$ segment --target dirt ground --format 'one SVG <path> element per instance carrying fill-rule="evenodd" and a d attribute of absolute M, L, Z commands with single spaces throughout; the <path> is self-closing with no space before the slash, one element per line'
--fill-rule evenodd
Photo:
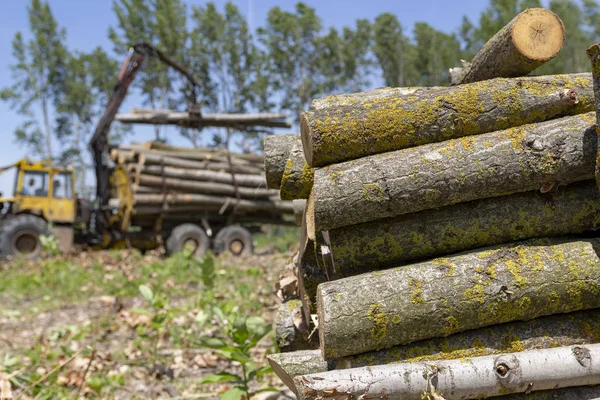
<path fill-rule="evenodd" d="M 1 266 L 2 280 L 0 284 L 0 398 L 95 398 L 120 399 L 175 398 L 179 399 L 218 398 L 237 384 L 233 382 L 199 383 L 207 374 L 241 374 L 241 364 L 226 353 L 205 345 L 206 338 L 219 339 L 224 343 L 232 344 L 231 323 L 247 317 L 261 317 L 268 324 L 272 324 L 279 301 L 275 294 L 277 281 L 291 255 L 290 251 L 236 258 L 225 256 L 199 261 L 184 255 L 165 259 L 158 254 L 141 255 L 134 251 L 117 251 L 89 252 L 46 258 L 38 262 L 12 261 Z M 273 373 L 252 379 L 248 386 L 250 395 L 257 399 L 294 398 Z M 276 350 L 272 332 L 247 351 L 253 366 L 267 366 L 265 355 Z M 264 387 L 272 387 L 274 391 L 255 392 Z M 150 301 L 146 289 L 153 293 Z"/>

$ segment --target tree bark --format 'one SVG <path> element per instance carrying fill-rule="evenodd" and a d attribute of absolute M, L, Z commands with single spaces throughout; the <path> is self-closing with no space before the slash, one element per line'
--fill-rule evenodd
<path fill-rule="evenodd" d="M 314 110 L 331 109 L 344 106 L 362 106 L 373 101 L 388 99 L 396 99 L 417 93 L 422 94 L 435 91 L 441 89 L 441 87 L 401 87 L 399 88 L 385 87 L 368 91 L 349 94 L 332 95 L 322 98 L 317 98 L 312 101 L 310 109 Z"/>
<path fill-rule="evenodd" d="M 290 299 L 280 305 L 278 312 L 275 331 L 278 348 L 283 352 L 289 352 L 299 350 L 303 350 L 316 347 L 315 343 L 309 340 L 310 331 L 308 325 L 304 319 L 302 313 L 302 301 L 299 299 Z"/>
<path fill-rule="evenodd" d="M 411 400 L 421 400 L 424 395 L 435 393 L 445 399 L 469 399 L 499 396 L 514 393 L 525 393 L 562 388 L 600 384 L 600 343 L 582 346 L 568 346 L 549 349 L 530 350 L 525 352 L 503 354 L 498 356 L 486 356 L 455 360 L 440 361 L 435 363 L 403 363 L 332 371 L 302 376 L 294 378 L 299 399 L 327 398 L 334 400 L 376 398 Z"/>
<path fill-rule="evenodd" d="M 600 259 L 597 253 L 600 249 L 600 239 L 586 239 L 566 241 L 539 239 L 510 245 L 479 250 L 390 270 L 361 275 L 321 284 L 317 289 L 320 342 L 325 359 L 332 359 L 405 344 L 435 337 L 444 337 L 454 333 L 519 320 L 526 320 L 546 315 L 600 307 Z"/>
<path fill-rule="evenodd" d="M 599 136 L 600 134 L 600 43 L 598 43 L 588 48 L 587 54 L 591 62 L 594 94 L 595 98 L 596 118 L 596 131 Z M 596 181 L 600 187 L 600 151 L 598 151 L 596 159 L 595 172 Z"/>
<path fill-rule="evenodd" d="M 551 11 L 543 8 L 531 8 L 522 12 L 513 19 L 489 40 L 460 74 L 451 84 L 460 84 L 476 82 L 499 77 L 517 77 L 526 75 L 541 65 L 555 57 L 562 48 L 565 42 L 565 28 L 559 17 Z"/>
<path fill-rule="evenodd" d="M 274 135 L 269 135 L 264 137 L 264 159 L 267 187 L 273 189 L 279 189 L 289 154 L 293 145 L 300 136 L 297 134 L 276 134 Z"/>
<path fill-rule="evenodd" d="M 329 242 L 335 266 L 335 277 L 339 278 L 400 265 L 404 263 L 482 247 L 537 237 L 549 237 L 580 233 L 600 228 L 600 194 L 593 179 L 563 187 L 552 193 L 527 192 L 457 204 L 436 209 L 329 230 Z"/>
<path fill-rule="evenodd" d="M 282 177 L 280 189 L 280 196 L 282 200 L 307 199 L 313 186 L 313 180 L 314 172 L 313 168 L 309 167 L 304 156 L 301 140 L 299 138 L 294 144 L 289 154 Z"/>
<path fill-rule="evenodd" d="M 134 200 L 136 205 L 153 205 L 162 204 L 165 200 L 168 204 L 179 205 L 193 204 L 200 206 L 221 206 L 228 209 L 228 203 L 232 207 L 237 201 L 235 198 L 223 196 L 213 196 L 197 194 L 167 193 L 169 194 L 137 194 Z M 269 211 L 293 214 L 293 207 L 291 202 L 258 200 L 254 201 L 248 200 L 240 200 L 238 203 L 238 209 L 241 211 Z"/>
<path fill-rule="evenodd" d="M 326 362 L 319 350 L 301 351 L 270 355 L 268 361 L 285 384 L 291 383 L 295 376 L 318 373 L 336 369 L 345 369 L 405 362 L 435 362 L 442 360 L 463 359 L 469 357 L 492 355 L 538 349 L 554 348 L 560 346 L 580 345 L 596 343 L 600 330 L 600 310 L 590 310 L 565 314 L 542 317 L 527 321 L 520 321 L 497 325 L 492 328 L 485 328 L 453 334 L 446 338 L 437 338 L 416 342 L 403 346 L 344 357 Z M 289 388 L 295 390 L 294 386 Z"/>
<path fill-rule="evenodd" d="M 334 228 L 480 199 L 533 190 L 547 191 L 556 186 L 593 178 L 597 144 L 597 136 L 594 129 L 595 115 L 588 113 L 466 138 L 431 144 L 350 161 L 315 170 L 313 192 L 313 214 L 307 217 L 313 220 L 315 231 L 326 231 Z"/>
<path fill-rule="evenodd" d="M 236 192 L 235 187 L 230 184 L 223 183 L 207 182 L 173 178 L 165 178 L 158 176 L 140 174 L 139 185 L 162 188 L 165 184 L 167 191 L 173 191 L 187 193 L 195 193 L 217 195 L 222 195 L 235 196 Z M 238 187 L 237 190 L 242 198 L 251 199 L 263 199 L 278 195 L 277 191 L 263 188 L 258 188 Z"/>
<path fill-rule="evenodd" d="M 296 199 L 298 200 L 293 200 L 292 204 L 293 204 L 295 220 L 296 221 L 296 225 L 301 226 L 302 226 L 302 224 L 304 213 L 306 206 L 306 200 L 300 199 Z"/>
<path fill-rule="evenodd" d="M 232 184 L 233 182 L 231 174 L 227 172 L 223 172 L 202 170 L 185 169 L 165 166 L 164 169 L 160 166 L 155 165 L 151 166 L 142 166 L 141 173 L 152 175 L 163 175 L 170 177 L 186 179 L 224 183 Z M 236 181 L 239 186 L 243 186 L 255 188 L 262 188 L 266 187 L 265 179 L 263 175 L 249 174 L 236 174 Z"/>
<path fill-rule="evenodd" d="M 201 170 L 224 171 L 231 172 L 231 166 L 226 162 L 214 162 L 210 160 L 207 160 L 203 162 L 184 159 L 175 157 L 158 155 L 151 153 L 142 153 L 138 156 L 141 163 L 145 165 L 163 165 L 181 168 Z M 247 174 L 251 173 L 258 174 L 263 174 L 262 166 L 242 165 L 233 164 L 233 172 L 238 173 L 243 173 Z"/>
<path fill-rule="evenodd" d="M 499 78 L 492 80 L 434 90 L 419 90 L 412 94 L 397 98 L 382 98 L 359 104 L 311 110 L 300 115 L 301 134 L 306 159 L 309 166 L 318 167 L 375 154 L 456 138 L 480 134 L 553 119 L 561 116 L 579 114 L 593 110 L 593 92 L 591 88 L 591 74 L 575 74 L 511 79 Z"/>

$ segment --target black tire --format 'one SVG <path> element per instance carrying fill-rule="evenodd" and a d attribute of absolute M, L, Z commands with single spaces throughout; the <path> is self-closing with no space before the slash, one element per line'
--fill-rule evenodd
<path fill-rule="evenodd" d="M 235 256 L 240 256 L 252 254 L 254 250 L 254 245 L 251 233 L 246 229 L 240 226 L 227 226 L 218 232 L 214 240 L 214 249 L 219 254 L 224 252 L 228 252 Z"/>
<path fill-rule="evenodd" d="M 3 257 L 21 256 L 30 259 L 34 259 L 40 256 L 42 248 L 40 237 L 42 235 L 51 235 L 47 223 L 44 219 L 33 215 L 22 214 L 11 217 L 2 223 L 0 227 L 0 255 Z"/>
<path fill-rule="evenodd" d="M 187 223 L 185 224 L 181 224 L 174 228 L 165 243 L 166 251 L 168 255 L 173 255 L 183 250 L 188 245 L 193 246 L 193 256 L 202 256 L 209 250 L 210 242 L 209 238 L 202 228 L 194 224 Z"/>

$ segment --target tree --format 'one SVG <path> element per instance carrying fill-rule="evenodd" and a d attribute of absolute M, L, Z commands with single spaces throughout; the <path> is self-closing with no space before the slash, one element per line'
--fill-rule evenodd
<path fill-rule="evenodd" d="M 280 100 L 279 104 L 281 109 L 290 111 L 295 119 L 305 109 L 309 106 L 311 101 L 315 96 L 324 94 L 323 87 L 324 78 L 319 66 L 323 65 L 319 58 L 319 46 L 318 39 L 321 28 L 321 22 L 314 9 L 304 3 L 300 2 L 296 4 L 294 13 L 285 11 L 278 7 L 273 7 L 268 13 L 266 26 L 257 30 L 260 40 L 267 52 L 270 63 L 269 71 L 273 79 L 273 88 Z"/>
<path fill-rule="evenodd" d="M 373 39 L 373 51 L 382 71 L 382 76 L 386 85 L 395 87 L 404 86 L 408 83 L 414 82 L 416 78 L 414 69 L 410 68 L 410 61 L 411 46 L 408 40 L 403 34 L 402 27 L 399 21 L 395 15 L 391 13 L 382 13 L 376 17 L 375 21 L 372 27 Z"/>
<path fill-rule="evenodd" d="M 177 62 L 183 62 L 188 37 L 187 26 L 187 8 L 180 0 L 114 0 L 113 7 L 118 23 L 117 27 L 109 27 L 109 37 L 114 45 L 114 50 L 118 53 L 125 54 L 132 45 L 138 42 L 146 42 L 158 48 Z M 145 66 L 136 79 L 135 86 L 140 90 L 146 101 L 153 108 L 163 109 L 172 104 L 179 103 L 181 99 L 176 96 L 182 84 L 181 77 L 170 71 L 168 66 L 153 58 L 149 57 L 145 61 Z M 160 134 L 160 126 L 156 125 L 155 130 L 156 140 L 162 140 Z"/>
<path fill-rule="evenodd" d="M 48 3 L 38 0 L 32 0 L 28 7 L 29 27 L 32 37 L 30 41 L 25 43 L 23 36 L 19 31 L 12 40 L 13 56 L 17 62 L 11 66 L 14 85 L 3 89 L 0 93 L 0 99 L 10 102 L 11 108 L 26 119 L 15 132 L 16 143 L 29 147 L 35 155 L 51 161 L 56 155 L 53 150 L 52 104 L 57 95 L 57 90 L 63 78 L 67 51 L 63 44 L 66 36 L 65 30 L 59 26 L 52 13 Z M 41 114 L 41 120 L 37 117 Z"/>
<path fill-rule="evenodd" d="M 343 67 L 342 86 L 345 92 L 357 92 L 365 89 L 369 85 L 370 81 L 369 77 L 373 64 L 371 57 L 371 25 L 369 21 L 365 19 L 360 19 L 356 21 L 356 26 L 354 30 L 349 27 L 343 27 L 342 59 Z"/>
<path fill-rule="evenodd" d="M 414 29 L 413 34 L 417 50 L 413 59 L 414 65 L 414 69 L 421 74 L 416 84 L 424 86 L 436 86 L 448 84 L 448 69 L 460 64 L 460 44 L 457 38 L 454 34 L 449 35 L 442 32 L 438 31 L 426 23 L 416 22 Z"/>

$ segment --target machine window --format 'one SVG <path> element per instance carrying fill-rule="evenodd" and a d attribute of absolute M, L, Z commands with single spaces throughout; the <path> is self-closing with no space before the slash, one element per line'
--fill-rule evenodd
<path fill-rule="evenodd" d="M 60 198 L 64 199 L 68 198 L 72 198 L 71 178 L 71 174 L 67 173 L 62 173 L 54 176 L 53 185 L 53 198 Z"/>
<path fill-rule="evenodd" d="M 36 172 L 26 171 L 24 173 L 23 182 L 22 195 L 26 196 L 43 197 L 48 196 L 48 173 L 44 172 Z"/>

